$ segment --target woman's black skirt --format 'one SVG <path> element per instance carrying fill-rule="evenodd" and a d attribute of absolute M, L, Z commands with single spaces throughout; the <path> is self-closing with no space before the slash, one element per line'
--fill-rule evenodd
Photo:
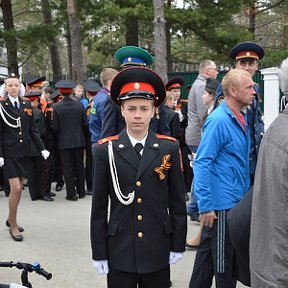
<path fill-rule="evenodd" d="M 26 174 L 27 161 L 29 159 L 25 158 L 4 158 L 4 165 L 3 167 L 5 171 L 8 178 L 8 179 L 20 177 L 24 177 Z"/>

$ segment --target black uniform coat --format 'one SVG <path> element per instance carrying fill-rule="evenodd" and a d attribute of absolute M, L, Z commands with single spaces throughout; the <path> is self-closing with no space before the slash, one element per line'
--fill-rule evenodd
<path fill-rule="evenodd" d="M 62 101 L 53 105 L 53 119 L 51 122 L 51 128 L 58 137 L 59 141 L 59 150 L 70 149 L 74 148 L 85 147 L 84 129 L 88 126 L 85 108 L 81 102 L 72 100 L 69 96 L 64 97 Z"/>
<path fill-rule="evenodd" d="M 19 102 L 20 104 L 19 111 L 15 109 L 9 99 L 10 98 L 1 98 L 0 102 L 5 110 L 10 115 L 14 118 L 20 117 L 21 121 L 21 128 L 13 128 L 7 125 L 4 121 L 0 115 L 0 157 L 9 158 L 19 158 L 28 157 L 31 152 L 31 144 L 33 140 L 39 152 L 45 149 L 44 145 L 42 141 L 38 130 L 36 126 L 33 118 L 33 114 L 30 101 L 23 98 L 19 96 Z M 12 120 L 4 113 L 7 119 L 11 124 L 15 125 L 16 121 Z"/>
<path fill-rule="evenodd" d="M 169 251 L 183 252 L 185 248 L 187 225 L 186 207 L 184 196 L 184 185 L 183 176 L 180 168 L 179 151 L 179 142 L 165 139 L 160 139 L 150 130 L 148 135 L 140 162 L 137 168 L 137 155 L 124 129 L 120 134 L 118 139 L 112 141 L 117 172 L 122 193 L 127 196 L 130 192 L 135 191 L 135 198 L 131 205 L 126 206 L 120 203 L 114 191 L 111 178 L 107 149 L 108 143 L 96 145 L 93 166 L 94 175 L 91 218 L 91 234 L 92 256 L 94 260 L 108 259 L 109 267 L 115 269 L 126 272 L 143 273 L 156 272 L 169 265 Z M 170 169 L 164 172 L 165 177 L 162 181 L 154 170 L 162 164 L 164 155 L 171 155 L 169 162 L 173 164 Z M 108 196 L 111 201 L 110 216 L 107 224 L 108 206 Z"/>

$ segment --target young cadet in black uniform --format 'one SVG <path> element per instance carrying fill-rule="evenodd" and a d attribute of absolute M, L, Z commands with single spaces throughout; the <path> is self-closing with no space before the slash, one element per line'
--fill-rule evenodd
<path fill-rule="evenodd" d="M 11 77 L 5 80 L 6 89 L 7 93 L 7 97 L 1 98 L 0 105 L 0 166 L 3 166 L 8 177 L 10 186 L 9 203 L 9 213 L 6 225 L 11 228 L 9 229 L 10 234 L 15 241 L 23 241 L 23 236 L 20 232 L 25 230 L 17 224 L 17 209 L 20 201 L 26 167 L 29 160 L 30 150 L 31 141 L 34 141 L 43 158 L 47 159 L 50 153 L 45 148 L 35 124 L 33 117 L 33 113 L 30 102 L 23 97 L 19 97 L 20 87 L 20 81 L 16 78 Z"/>
<path fill-rule="evenodd" d="M 180 167 L 179 144 L 176 139 L 165 135 L 156 134 L 149 128 L 149 124 L 155 113 L 155 108 L 161 104 L 165 97 L 165 87 L 160 77 L 153 71 L 147 68 L 139 67 L 131 67 L 121 71 L 114 79 L 111 86 L 111 97 L 115 103 L 121 106 L 121 112 L 125 119 L 126 127 L 117 135 L 100 140 L 96 146 L 93 162 L 93 189 L 90 231 L 91 239 L 93 265 L 100 274 L 107 274 L 109 288 L 127 287 L 136 288 L 138 284 L 142 288 L 168 288 L 170 284 L 170 264 L 174 264 L 182 258 L 185 247 L 185 240 L 187 229 L 187 219 L 184 192 L 185 187 L 182 172 Z"/>
<path fill-rule="evenodd" d="M 51 152 L 53 160 L 54 165 L 52 170 L 53 170 L 52 174 L 53 174 L 51 182 L 56 182 L 55 191 L 59 192 L 62 191 L 63 185 L 64 187 L 63 173 L 60 154 L 59 152 L 58 145 L 58 138 L 54 131 L 52 130 L 51 125 L 51 120 L 53 120 L 53 105 L 59 102 L 61 102 L 64 96 L 61 95 L 58 89 L 57 88 L 50 96 L 51 103 L 48 103 L 47 107 L 45 111 L 46 125 L 49 135 L 50 140 L 47 140 L 50 142 L 49 147 L 52 147 Z"/>
<path fill-rule="evenodd" d="M 31 141 L 29 160 L 29 165 L 27 171 L 28 184 L 30 196 L 32 201 L 40 200 L 49 201 L 55 201 L 50 195 L 50 188 L 49 186 L 47 191 L 47 183 L 46 183 L 50 176 L 46 167 L 49 163 L 51 159 L 51 154 L 47 160 L 43 160 L 39 151 L 38 151 L 34 141 Z M 47 133 L 44 114 L 42 113 L 40 103 L 40 98 L 42 91 L 35 92 L 31 92 L 25 95 L 25 98 L 29 100 L 31 103 L 33 114 L 34 121 L 39 133 L 42 140 L 46 147 L 47 147 L 45 140 Z"/>
<path fill-rule="evenodd" d="M 53 107 L 53 119 L 51 122 L 51 127 L 58 137 L 58 147 L 60 152 L 63 171 L 66 188 L 66 200 L 77 201 L 79 196 L 80 199 L 85 197 L 85 169 L 83 164 L 84 150 L 85 145 L 84 130 L 88 126 L 85 108 L 81 102 L 75 101 L 69 97 L 72 93 L 76 83 L 69 80 L 60 80 L 54 85 L 64 97 L 60 103 L 56 103 Z"/>
<path fill-rule="evenodd" d="M 186 188 L 185 193 L 185 198 L 187 202 L 189 199 L 187 192 L 191 190 L 192 176 L 193 176 L 192 171 L 190 164 L 189 153 L 191 157 L 191 152 L 188 146 L 185 141 L 185 130 L 187 126 L 187 100 L 180 99 L 181 93 L 181 88 L 184 83 L 183 79 L 179 77 L 174 77 L 167 82 L 165 86 L 166 90 L 167 91 L 171 92 L 174 97 L 175 104 L 174 109 L 178 114 L 181 127 L 181 133 L 179 143 L 180 141 L 180 146 L 182 154 L 182 159 L 184 176 Z"/>
<path fill-rule="evenodd" d="M 145 67 L 150 65 L 153 63 L 153 59 L 150 53 L 146 50 L 136 46 L 124 46 L 116 51 L 115 56 L 116 61 L 120 63 L 123 69 L 134 66 Z M 102 125 L 102 129 L 101 138 L 102 138 L 118 134 L 125 126 L 125 122 L 120 110 L 118 106 L 109 98 L 105 105 L 105 114 Z M 153 118 L 150 123 L 150 129 L 156 133 L 166 134 L 170 136 L 170 130 L 166 120 L 166 112 L 162 104 L 155 110 L 155 114 Z"/>

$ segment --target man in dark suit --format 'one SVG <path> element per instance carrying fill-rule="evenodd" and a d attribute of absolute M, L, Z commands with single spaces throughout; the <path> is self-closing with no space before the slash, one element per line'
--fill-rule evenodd
<path fill-rule="evenodd" d="M 170 284 L 170 264 L 174 264 L 182 258 L 185 247 L 185 240 L 187 229 L 187 220 L 184 194 L 185 188 L 184 181 L 180 166 L 179 144 L 176 139 L 168 136 L 156 134 L 149 129 L 149 124 L 155 112 L 155 108 L 161 104 L 165 97 L 165 87 L 160 77 L 153 71 L 147 68 L 139 67 L 133 67 L 122 70 L 114 79 L 111 86 L 111 97 L 116 104 L 121 105 L 121 111 L 126 123 L 126 128 L 118 135 L 100 140 L 96 146 L 93 162 L 93 189 L 91 219 L 91 240 L 93 265 L 100 274 L 108 274 L 108 288 L 120 287 L 163 288 L 168 288 Z M 109 197 L 111 206 L 108 212 Z"/>
<path fill-rule="evenodd" d="M 84 131 L 88 124 L 87 123 L 86 111 L 82 103 L 77 101 L 72 100 L 69 96 L 71 95 L 76 84 L 75 82 L 68 80 L 61 80 L 56 83 L 55 86 L 64 97 L 62 101 L 53 105 L 53 119 L 51 122 L 51 128 L 58 136 L 58 147 L 60 151 L 61 160 L 66 188 L 66 200 L 77 201 L 79 196 L 80 199 L 85 197 L 85 170 L 83 162 L 85 144 Z"/>

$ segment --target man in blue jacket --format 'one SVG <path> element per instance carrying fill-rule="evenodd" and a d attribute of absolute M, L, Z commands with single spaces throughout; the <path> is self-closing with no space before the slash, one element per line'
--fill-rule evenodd
<path fill-rule="evenodd" d="M 252 104 L 255 96 L 254 85 L 251 74 L 244 70 L 234 69 L 227 73 L 222 82 L 225 98 L 217 109 L 207 117 L 203 130 L 203 134 L 201 140 L 193 166 L 194 174 L 194 190 L 199 208 L 200 215 L 199 219 L 203 227 L 202 235 L 200 244 L 198 248 L 191 278 L 189 288 L 210 288 L 212 283 L 213 276 L 215 276 L 216 286 L 223 288 L 231 288 L 236 287 L 236 280 L 232 275 L 232 267 L 233 251 L 229 237 L 226 221 L 226 213 L 240 201 L 248 190 L 250 185 L 249 176 L 249 161 L 248 157 L 250 148 L 250 138 L 246 115 L 243 114 L 242 108 Z"/>
<path fill-rule="evenodd" d="M 254 83 L 254 88 L 256 92 L 255 97 L 252 103 L 246 107 L 248 125 L 250 132 L 250 136 L 251 142 L 249 158 L 250 163 L 250 175 L 251 185 L 253 185 L 257 159 L 261 140 L 264 133 L 264 123 L 262 119 L 262 113 L 259 106 L 259 103 L 262 102 L 261 95 L 261 91 L 260 86 L 256 83 Z M 235 68 L 245 70 L 251 74 L 252 78 L 258 69 L 258 61 L 264 57 L 264 49 L 259 45 L 253 42 L 242 42 L 233 47 L 230 52 L 230 57 L 235 60 Z M 224 97 L 223 90 L 221 85 L 219 85 L 216 93 L 214 110 L 216 108 Z"/>

